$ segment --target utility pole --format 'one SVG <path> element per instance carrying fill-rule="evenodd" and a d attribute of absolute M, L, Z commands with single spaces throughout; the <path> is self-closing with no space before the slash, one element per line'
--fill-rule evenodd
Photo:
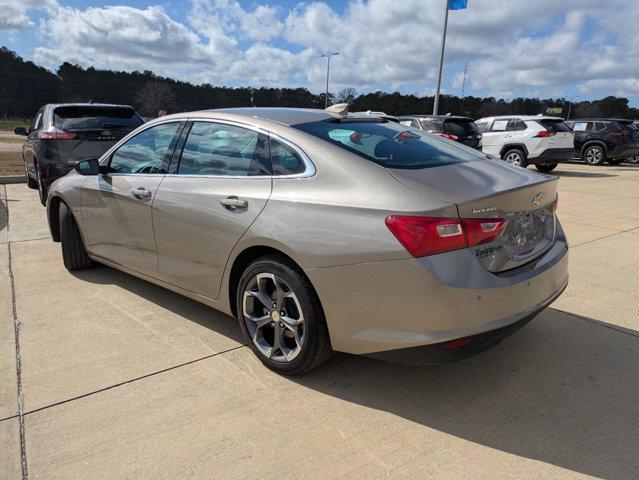
<path fill-rule="evenodd" d="M 440 91 L 444 57 L 445 45 L 447 28 L 449 9 L 449 4 L 450 0 L 445 0 L 445 12 L 444 27 L 442 36 L 440 56 L 439 63 L 439 68 L 437 86 L 434 100 L 433 115 L 438 115 L 439 101 Z"/>
<path fill-rule="evenodd" d="M 340 52 L 335 52 L 327 55 L 325 54 L 321 54 L 320 57 L 325 58 L 327 58 L 327 67 L 326 80 L 325 101 L 325 108 L 329 107 L 328 106 L 329 85 L 330 65 L 330 58 L 336 55 L 339 55 Z"/>
<path fill-rule="evenodd" d="M 464 70 L 463 75 L 463 79 L 461 93 L 461 98 L 463 102 L 466 80 L 467 76 L 468 62 L 465 62 Z"/>

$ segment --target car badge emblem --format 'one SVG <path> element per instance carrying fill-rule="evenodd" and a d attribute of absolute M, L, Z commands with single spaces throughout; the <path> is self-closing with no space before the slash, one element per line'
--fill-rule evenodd
<path fill-rule="evenodd" d="M 101 136 L 109 136 L 111 135 L 111 131 L 107 130 L 103 130 L 101 133 Z"/>
<path fill-rule="evenodd" d="M 538 192 L 540 193 L 535 194 L 532 199 L 532 204 L 535 205 L 539 205 L 542 203 L 545 196 L 546 195 L 542 192 Z"/>

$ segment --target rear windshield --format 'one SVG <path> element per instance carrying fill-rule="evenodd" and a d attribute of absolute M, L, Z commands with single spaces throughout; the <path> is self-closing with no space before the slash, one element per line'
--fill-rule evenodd
<path fill-rule="evenodd" d="M 142 120 L 132 108 L 115 107 L 70 106 L 56 108 L 54 112 L 54 125 L 64 130 L 103 129 L 134 128 L 142 124 Z"/>
<path fill-rule="evenodd" d="M 398 123 L 358 122 L 331 122 L 324 121 L 297 125 L 296 128 L 387 168 L 404 169 L 420 169 L 462 163 L 470 161 L 485 159 L 484 155 L 458 143 L 443 139 L 432 134 L 412 129 Z"/>
<path fill-rule="evenodd" d="M 458 120 L 449 120 L 444 122 L 444 129 L 445 133 L 454 135 L 459 136 L 474 135 L 480 132 L 474 122 L 470 121 Z"/>
<path fill-rule="evenodd" d="M 536 120 L 536 122 L 542 125 L 547 131 L 556 133 L 561 132 L 570 132 L 571 128 L 562 121 L 561 120 L 545 119 L 540 120 Z"/>

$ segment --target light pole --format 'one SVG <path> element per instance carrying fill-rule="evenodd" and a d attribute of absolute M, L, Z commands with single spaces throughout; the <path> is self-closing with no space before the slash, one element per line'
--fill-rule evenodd
<path fill-rule="evenodd" d="M 333 52 L 335 53 L 327 54 L 321 54 L 320 57 L 323 58 L 327 58 L 327 66 L 326 81 L 325 102 L 325 108 L 329 107 L 328 106 L 329 85 L 330 65 L 330 58 L 336 55 L 339 55 L 340 52 Z"/>
<path fill-rule="evenodd" d="M 575 96 L 571 96 L 569 100 L 569 109 L 567 115 L 566 120 L 569 120 L 570 118 L 572 106 L 573 100 L 575 98 L 580 98 L 581 96 L 582 95 L 579 95 Z"/>
<path fill-rule="evenodd" d="M 442 35 L 440 55 L 439 61 L 438 78 L 436 90 L 434 100 L 433 111 L 433 115 L 437 115 L 438 113 L 441 84 L 442 72 L 443 68 L 444 56 L 446 37 L 450 0 L 445 0 L 445 9 L 444 26 Z"/>

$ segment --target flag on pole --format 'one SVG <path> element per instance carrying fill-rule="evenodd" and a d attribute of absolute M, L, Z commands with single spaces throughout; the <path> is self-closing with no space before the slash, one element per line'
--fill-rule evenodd
<path fill-rule="evenodd" d="M 449 0 L 448 7 L 449 10 L 459 10 L 466 9 L 468 0 Z"/>

